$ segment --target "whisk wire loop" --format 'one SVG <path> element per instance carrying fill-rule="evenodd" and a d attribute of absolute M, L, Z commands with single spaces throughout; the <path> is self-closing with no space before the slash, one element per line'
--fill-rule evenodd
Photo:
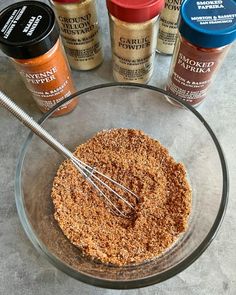
<path fill-rule="evenodd" d="M 138 196 L 135 194 L 130 190 L 124 186 L 109 177 L 98 171 L 95 168 L 88 165 L 83 162 L 74 156 L 73 156 L 71 160 L 72 162 L 77 168 L 84 177 L 96 188 L 105 199 L 112 207 L 117 212 L 124 217 L 130 217 L 130 214 L 126 214 L 119 209 L 106 195 L 93 180 L 94 179 L 100 184 L 106 188 L 109 191 L 117 198 L 121 200 L 133 211 L 135 210 L 134 206 L 122 196 L 119 194 L 113 189 L 98 177 L 95 174 L 95 173 L 101 176 L 107 180 L 121 188 L 126 192 L 131 194 L 131 195 L 135 197 L 136 200 L 139 200 Z"/>

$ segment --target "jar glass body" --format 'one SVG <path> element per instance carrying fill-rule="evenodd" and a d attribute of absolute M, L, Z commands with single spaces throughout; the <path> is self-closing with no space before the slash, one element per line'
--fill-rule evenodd
<path fill-rule="evenodd" d="M 190 43 L 178 33 L 177 40 L 175 46 L 173 57 L 172 59 L 166 88 L 168 92 L 175 95 L 191 104 L 193 106 L 198 106 L 204 99 L 217 71 L 220 67 L 230 47 L 230 45 L 217 48 L 205 48 L 199 47 Z"/>
<path fill-rule="evenodd" d="M 176 42 L 176 37 L 178 29 L 177 28 L 177 23 L 179 15 L 180 8 L 182 0 L 178 0 L 178 2 L 174 2 L 170 0 L 165 0 L 165 6 L 162 12 L 161 13 L 159 21 L 159 27 L 157 43 L 157 51 L 162 54 L 166 54 L 169 55 L 173 54 L 175 42 Z"/>
<path fill-rule="evenodd" d="M 55 45 L 46 53 L 37 57 L 28 59 L 15 59 L 11 58 L 11 60 L 20 74 L 26 86 L 32 94 L 38 106 L 43 113 L 47 112 L 50 108 L 63 99 L 67 97 L 76 91 L 73 82 L 69 65 L 62 45 L 59 38 Z M 59 116 L 72 111 L 77 104 L 77 99 L 74 99 L 69 103 L 61 107 L 55 112 L 54 116 Z"/>
<path fill-rule="evenodd" d="M 54 1 L 51 1 L 53 7 L 60 27 L 60 31 L 67 55 L 71 67 L 78 70 L 88 70 L 98 67 L 103 61 L 103 54 L 101 37 L 99 24 L 98 21 L 96 9 L 96 0 L 84 0 L 71 3 L 62 3 Z"/>
<path fill-rule="evenodd" d="M 130 23 L 122 21 L 109 14 L 110 22 L 110 28 L 112 51 L 112 57 L 113 75 L 115 80 L 121 82 L 147 83 L 150 79 L 153 73 L 155 52 L 157 39 L 157 24 L 158 16 L 145 22 L 139 23 Z"/>

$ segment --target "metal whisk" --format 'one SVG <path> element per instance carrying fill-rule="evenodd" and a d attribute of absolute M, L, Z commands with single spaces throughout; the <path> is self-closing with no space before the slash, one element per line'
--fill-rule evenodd
<path fill-rule="evenodd" d="M 101 173 L 94 168 L 86 164 L 77 158 L 67 149 L 27 114 L 19 107 L 8 97 L 4 93 L 0 91 L 0 105 L 7 109 L 11 113 L 17 118 L 27 127 L 30 129 L 50 146 L 60 154 L 71 161 L 78 170 L 92 185 L 104 198 L 114 213 L 120 216 L 127 218 L 131 218 L 135 212 L 135 204 L 139 201 L 139 197 L 129 189 L 107 176 Z M 117 192 L 101 179 L 105 179 L 107 183 L 113 184 L 123 191 L 122 195 L 117 193 Z M 134 202 L 128 201 L 125 195 L 133 198 Z M 108 193 L 109 192 L 108 196 L 104 191 L 105 189 Z M 120 205 L 120 200 L 124 206 Z M 114 200 L 118 200 L 117 204 Z"/>

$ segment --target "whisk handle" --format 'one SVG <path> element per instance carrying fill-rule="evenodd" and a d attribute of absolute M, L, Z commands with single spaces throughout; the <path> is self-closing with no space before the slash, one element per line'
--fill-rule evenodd
<path fill-rule="evenodd" d="M 35 121 L 26 113 L 18 106 L 7 96 L 1 91 L 0 92 L 0 105 L 2 106 L 15 116 L 19 120 L 27 127 L 32 130 L 32 131 L 49 145 L 60 154 L 67 158 L 71 159 L 73 155 L 70 151 L 61 144 L 51 135 Z"/>

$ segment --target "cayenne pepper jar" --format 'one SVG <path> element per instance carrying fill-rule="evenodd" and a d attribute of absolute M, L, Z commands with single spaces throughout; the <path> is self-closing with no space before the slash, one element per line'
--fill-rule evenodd
<path fill-rule="evenodd" d="M 181 16 L 179 26 L 178 38 L 176 43 L 173 57 L 170 69 L 168 81 L 166 89 L 171 93 L 186 101 L 194 106 L 198 106 L 204 99 L 211 83 L 214 75 L 219 68 L 225 56 L 229 49 L 231 44 L 236 39 L 236 2 L 232 0 L 202 1 L 194 0 L 185 0 L 182 5 L 180 12 Z"/>
<path fill-rule="evenodd" d="M 96 0 L 51 0 L 60 28 L 62 38 L 69 62 L 72 68 L 79 70 L 88 70 L 98 67 L 103 61 L 103 54 L 99 23 L 98 22 L 96 8 Z"/>
<path fill-rule="evenodd" d="M 9 6 L 0 12 L 0 47 L 5 54 L 11 58 L 11 60 L 22 77 L 27 87 L 31 92 L 38 106 L 42 112 L 47 112 L 50 108 L 63 99 L 67 97 L 76 91 L 72 79 L 70 70 L 59 36 L 59 29 L 52 9 L 47 5 L 41 2 L 35 1 L 22 1 Z M 54 114 L 54 116 L 62 115 L 73 110 L 77 104 L 77 99 L 75 99 L 59 108 Z"/>
<path fill-rule="evenodd" d="M 161 13 L 159 23 L 159 27 L 157 43 L 157 51 L 162 54 L 166 54 L 169 55 L 173 54 L 177 33 L 177 23 L 179 15 L 180 8 L 182 0 L 165 0 L 165 6 L 162 12 Z"/>
<path fill-rule="evenodd" d="M 113 75 L 115 80 L 121 82 L 128 82 L 147 83 L 151 78 L 153 71 L 157 37 L 157 21 L 160 12 L 164 6 L 164 0 L 107 0 L 106 2 L 109 13 L 110 23 L 110 29 L 112 49 Z"/>

